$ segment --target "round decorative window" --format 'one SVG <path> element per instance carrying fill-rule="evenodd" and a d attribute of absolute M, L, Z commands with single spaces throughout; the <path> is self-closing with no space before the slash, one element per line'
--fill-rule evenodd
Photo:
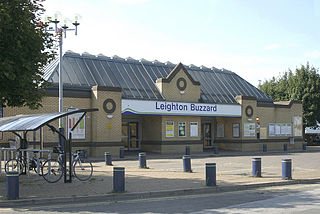
<path fill-rule="evenodd" d="M 179 78 L 177 81 L 177 87 L 180 91 L 184 91 L 187 85 L 187 83 L 185 79 L 183 78 Z"/>
<path fill-rule="evenodd" d="M 252 117 L 253 113 L 253 109 L 250 105 L 246 107 L 245 112 L 247 117 Z"/>
<path fill-rule="evenodd" d="M 103 108 L 106 113 L 112 113 L 114 112 L 116 108 L 116 104 L 114 100 L 112 99 L 106 99 L 103 104 Z"/>

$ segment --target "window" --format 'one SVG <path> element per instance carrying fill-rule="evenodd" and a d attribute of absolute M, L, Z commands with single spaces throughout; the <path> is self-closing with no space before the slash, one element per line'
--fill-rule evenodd
<path fill-rule="evenodd" d="M 239 138 L 240 136 L 240 124 L 238 123 L 233 123 L 232 126 L 233 130 L 232 128 L 232 133 L 234 138 Z"/>
<path fill-rule="evenodd" d="M 198 137 L 198 122 L 190 122 L 190 137 Z"/>
<path fill-rule="evenodd" d="M 172 121 L 166 121 L 166 137 L 174 137 L 174 122 Z"/>
<path fill-rule="evenodd" d="M 186 135 L 186 122 L 179 122 L 178 125 L 178 136 L 181 137 L 185 137 Z"/>
<path fill-rule="evenodd" d="M 270 123 L 269 126 L 269 136 L 292 136 L 292 125 L 288 123 L 289 124 L 283 123 Z"/>

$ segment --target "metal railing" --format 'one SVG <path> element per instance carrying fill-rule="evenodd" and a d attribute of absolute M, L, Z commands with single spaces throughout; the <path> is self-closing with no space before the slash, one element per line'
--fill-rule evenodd
<path fill-rule="evenodd" d="M 30 175 L 30 161 L 28 160 L 32 160 L 36 154 L 37 172 L 38 176 L 41 171 L 40 164 L 41 166 L 40 159 L 42 157 L 44 157 L 43 153 L 47 153 L 47 158 L 45 158 L 46 160 L 51 159 L 53 151 L 51 150 L 30 149 L 24 149 L 6 148 L 0 148 L 0 174 L 3 172 L 5 172 L 5 165 L 9 159 L 18 159 L 19 153 L 20 152 L 26 152 L 26 173 L 29 177 Z"/>

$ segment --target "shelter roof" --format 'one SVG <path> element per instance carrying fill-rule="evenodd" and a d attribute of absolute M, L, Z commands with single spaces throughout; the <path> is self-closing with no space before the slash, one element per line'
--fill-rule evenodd
<path fill-rule="evenodd" d="M 0 119 L 0 131 L 3 132 L 26 131 L 34 131 L 47 124 L 59 118 L 67 116 L 73 114 L 78 113 L 82 113 L 96 111 L 99 109 L 76 109 L 78 110 L 74 110 L 66 112 L 61 112 L 45 113 L 41 114 L 23 115 L 19 115 L 1 118 Z"/>

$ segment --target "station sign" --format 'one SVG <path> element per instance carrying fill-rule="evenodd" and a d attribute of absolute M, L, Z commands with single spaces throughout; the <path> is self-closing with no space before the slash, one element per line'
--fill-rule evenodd
<path fill-rule="evenodd" d="M 174 102 L 164 101 L 154 101 L 136 100 L 122 99 L 122 114 L 127 114 L 150 115 L 170 115 L 201 116 L 209 116 L 232 117 L 241 117 L 241 106 L 238 104 L 229 105 L 225 104 L 217 104 L 195 103 Z"/>

